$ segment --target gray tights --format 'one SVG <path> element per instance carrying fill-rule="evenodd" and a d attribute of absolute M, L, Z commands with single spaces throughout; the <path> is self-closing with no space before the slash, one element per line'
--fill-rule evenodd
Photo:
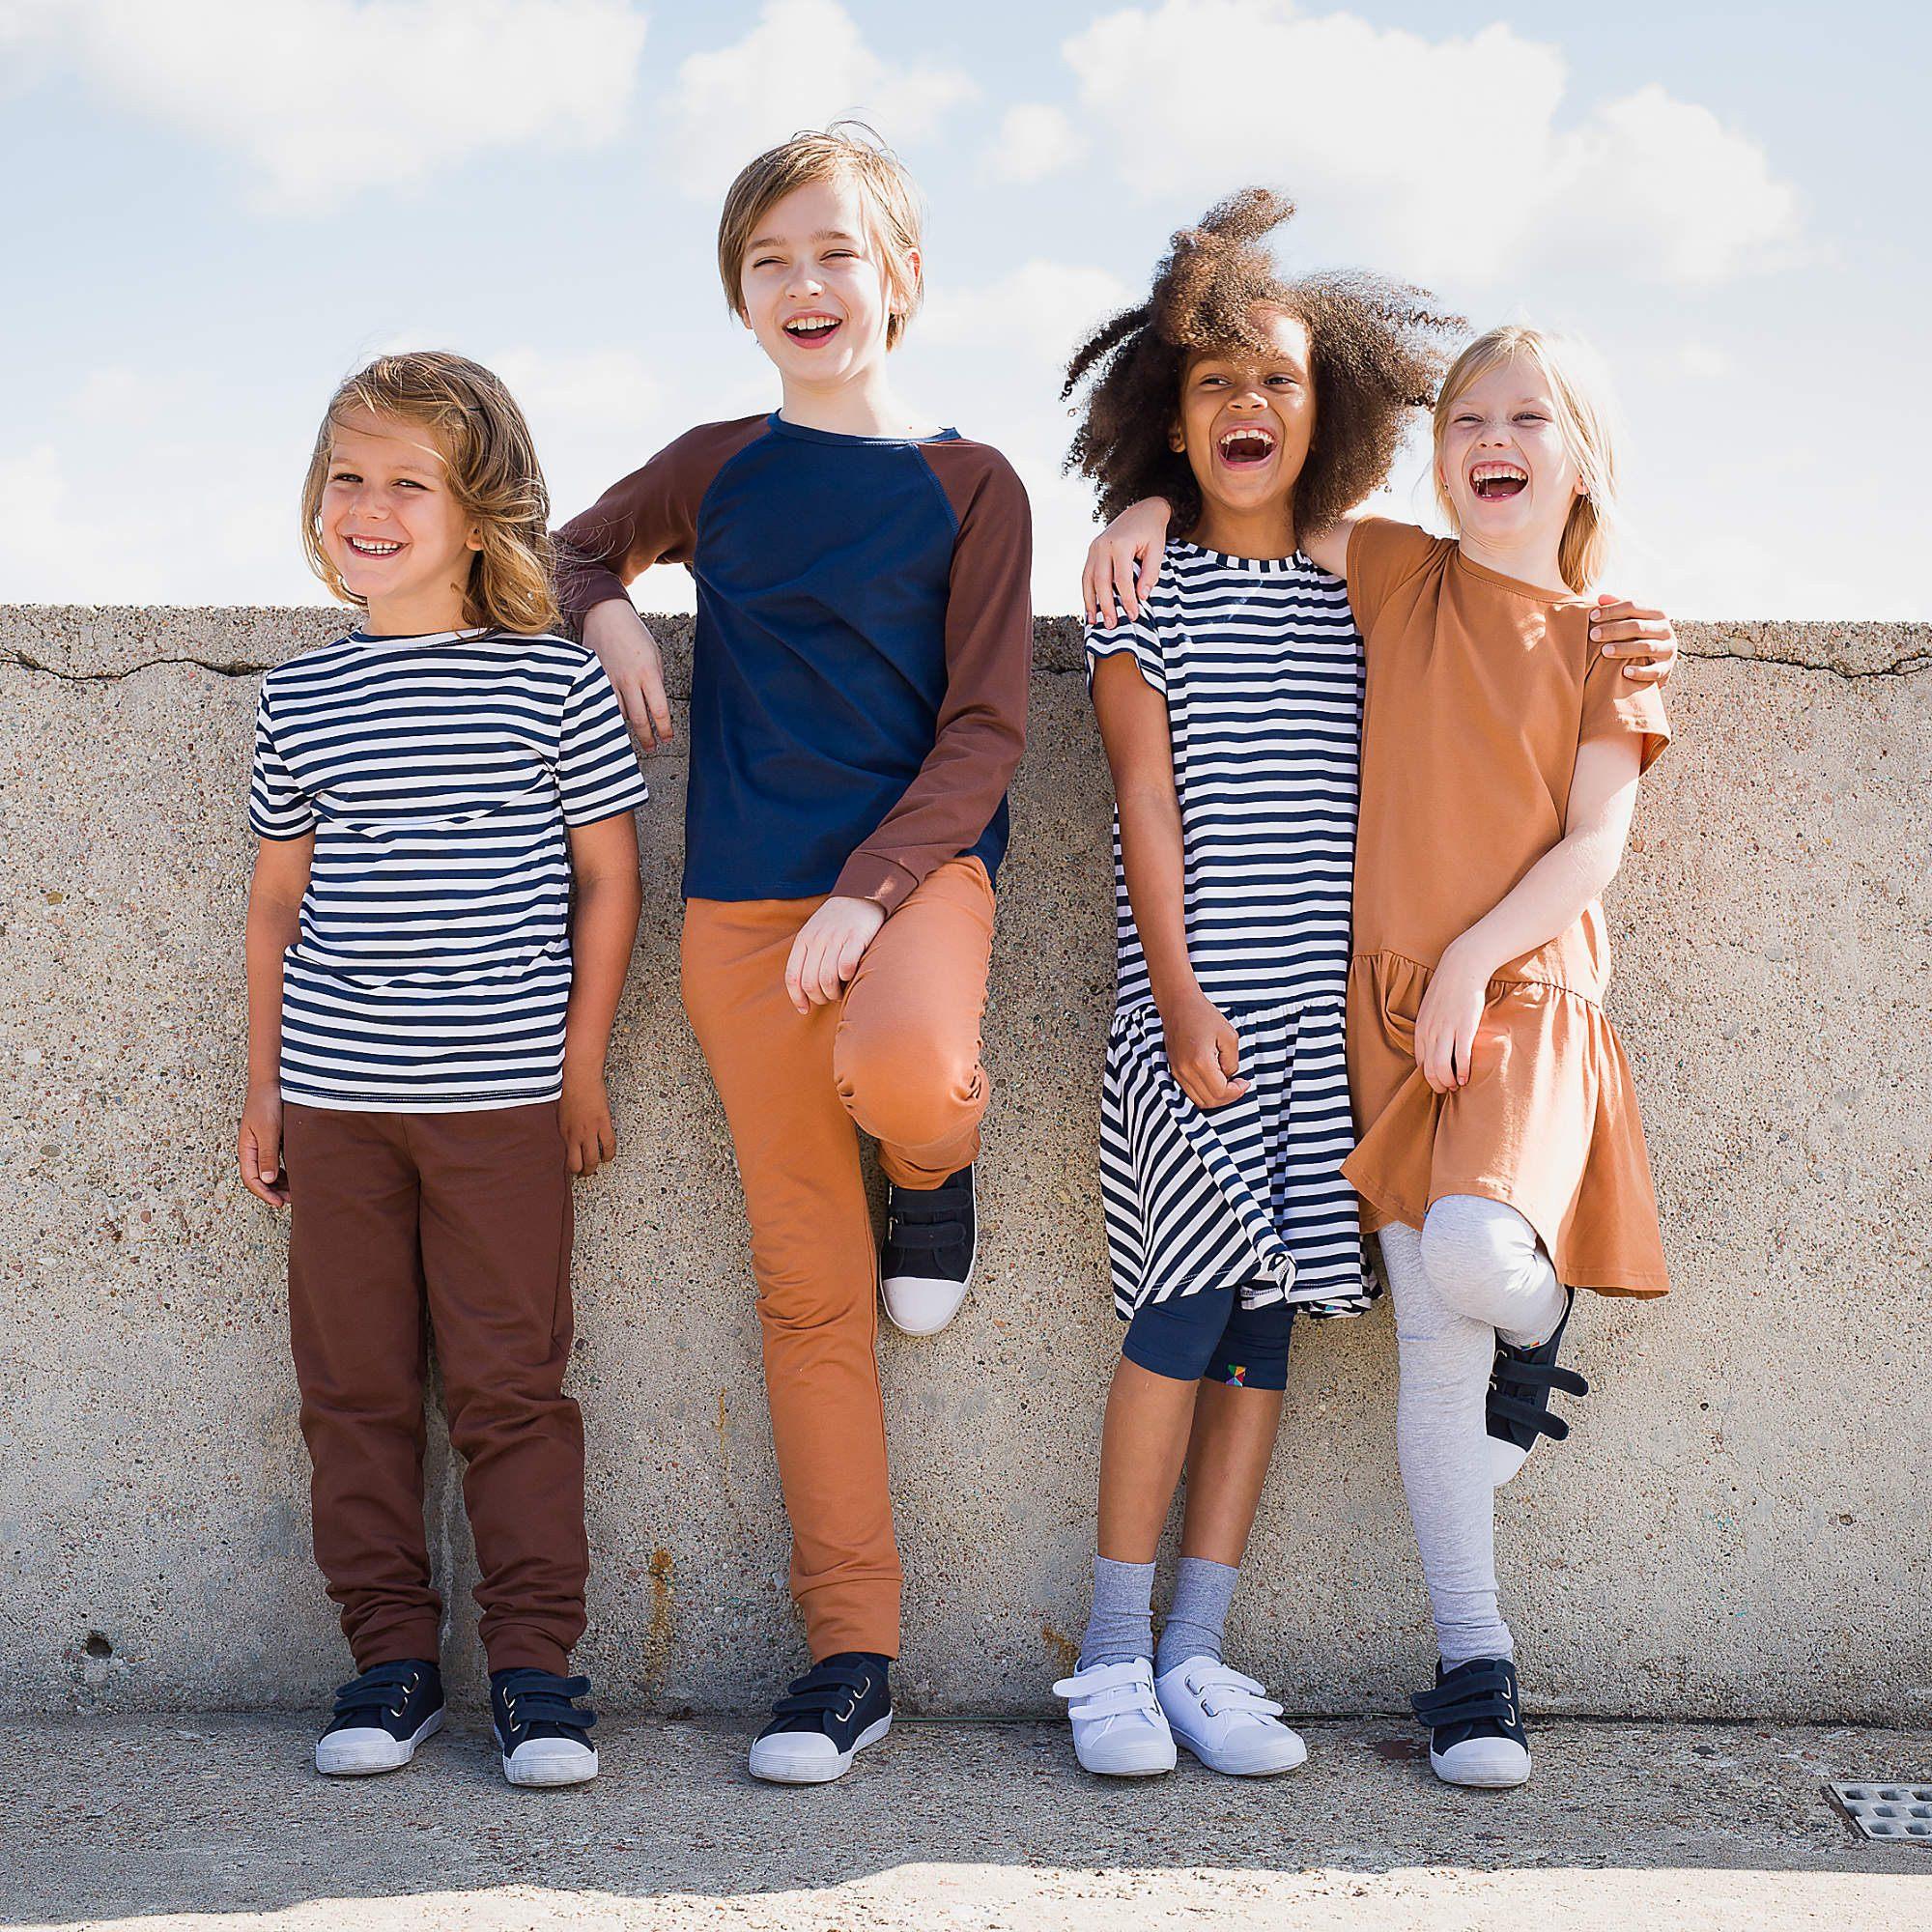
<path fill-rule="evenodd" d="M 1429 1209 L 1422 1232 L 1398 1223 L 1381 1231 L 1380 1241 L 1393 1293 L 1400 1356 L 1397 1430 L 1398 1459 L 1420 1552 L 1441 1658 L 1450 1666 L 1476 1657 L 1513 1657 L 1513 1639 L 1499 1613 L 1493 1551 L 1493 1495 L 1484 1407 L 1498 1335 L 1515 1346 L 1536 1346 L 1552 1334 L 1563 1314 L 1566 1296 L 1530 1225 L 1511 1208 L 1487 1199 L 1460 1194 L 1441 1198 Z"/>

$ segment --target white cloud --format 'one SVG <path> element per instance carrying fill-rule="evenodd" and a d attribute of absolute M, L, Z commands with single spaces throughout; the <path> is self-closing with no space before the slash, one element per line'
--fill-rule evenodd
<path fill-rule="evenodd" d="M 802 128 L 822 126 L 843 115 L 867 120 L 895 148 L 910 147 L 928 135 L 947 111 L 977 93 L 974 82 L 958 69 L 931 65 L 893 66 L 870 49 L 853 17 L 835 0 L 770 0 L 751 33 L 729 46 L 686 58 L 665 104 L 668 132 L 667 157 L 687 192 L 708 198 L 720 194 L 746 160 Z"/>
<path fill-rule="evenodd" d="M 1288 0 L 1164 0 L 1159 7 L 1108 14 L 1064 44 L 1087 110 L 1111 121 L 1131 101 L 1132 138 L 1108 144 L 1122 180 L 1145 195 L 1216 197 L 1247 179 L 1276 183 L 1319 205 L 1337 229 L 1361 237 L 1361 251 L 1406 274 L 1469 283 L 1493 280 L 1534 265 L 1586 262 L 1625 278 L 1706 284 L 1796 258 L 1801 218 L 1799 199 L 1752 139 L 1656 86 L 1580 110 L 1569 99 L 1570 71 L 1560 51 L 1494 24 L 1468 38 L 1433 41 L 1404 30 L 1383 30 L 1350 13 L 1308 13 Z M 1297 76 L 1292 95 L 1235 113 L 1216 90 L 1148 86 L 1148 77 L 1179 72 L 1217 53 L 1237 55 L 1248 76 Z"/>
<path fill-rule="evenodd" d="M 504 382 L 533 423 L 543 418 L 583 426 L 622 428 L 650 420 L 660 406 L 663 388 L 643 356 L 623 349 L 608 349 L 555 356 L 524 345 L 498 352 L 488 364 Z"/>
<path fill-rule="evenodd" d="M 1716 381 L 1728 377 L 1735 372 L 1735 359 L 1728 351 L 1707 342 L 1696 340 L 1688 340 L 1679 345 L 1675 359 L 1678 372 L 1701 381 Z"/>
<path fill-rule="evenodd" d="M 404 187 L 483 150 L 537 142 L 587 147 L 611 139 L 622 128 L 643 44 L 646 19 L 628 0 L 74 0 L 20 6 L 0 12 L 0 45 L 13 41 L 71 67 L 114 101 L 237 154 L 257 204 L 319 212 L 365 190 Z"/>
<path fill-rule="evenodd" d="M 1029 185 L 1063 169 L 1086 154 L 1089 143 L 1061 109 L 1045 103 L 1019 103 L 1007 110 L 984 159 L 984 172 L 990 180 L 1010 185 Z"/>
<path fill-rule="evenodd" d="M 1125 283 L 1106 270 L 1033 259 L 984 288 L 966 290 L 933 289 L 917 325 L 921 340 L 951 347 L 1021 348 L 1043 361 L 1063 362 L 1089 329 L 1135 299 Z"/>

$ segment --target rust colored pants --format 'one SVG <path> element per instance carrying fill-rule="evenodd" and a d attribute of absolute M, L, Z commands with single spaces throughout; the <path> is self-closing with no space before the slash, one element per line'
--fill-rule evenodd
<path fill-rule="evenodd" d="M 452 1446 L 467 1459 L 463 1492 L 480 1566 L 481 1634 L 491 1670 L 528 1666 L 560 1672 L 584 1626 L 583 1436 L 578 1404 L 560 1392 L 571 1346 L 572 1188 L 554 1102 L 497 1110 L 401 1114 L 285 1107 L 284 1154 L 291 1196 L 290 1311 L 301 1426 L 311 1455 L 314 1549 L 359 1670 L 397 1658 L 438 1658 L 440 1601 L 432 1587 L 423 1514 L 424 1391 L 429 1333 L 435 1336 Z"/>
<path fill-rule="evenodd" d="M 883 1406 L 876 1359 L 877 1251 L 864 1189 L 854 1124 L 879 1139 L 882 1165 L 897 1185 L 930 1188 L 976 1158 L 987 1090 L 979 1051 L 995 902 L 983 865 L 962 858 L 936 869 L 882 926 L 841 999 L 799 1015 L 782 981 L 795 934 L 822 900 L 687 901 L 682 949 L 683 999 L 728 1118 L 746 1199 L 773 1436 L 793 1542 L 790 1586 L 805 1617 L 813 1660 L 852 1649 L 897 1656 L 901 1574 L 892 1524 Z"/>

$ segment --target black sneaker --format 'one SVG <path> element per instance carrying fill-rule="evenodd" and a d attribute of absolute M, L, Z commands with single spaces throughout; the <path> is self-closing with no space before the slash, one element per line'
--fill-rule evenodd
<path fill-rule="evenodd" d="M 1446 1671 L 1438 1662 L 1434 1690 L 1411 1694 L 1410 1702 L 1418 1719 L 1431 1733 L 1430 1758 L 1435 1774 L 1443 1781 L 1463 1786 L 1504 1788 L 1522 1784 L 1530 1776 L 1531 1759 L 1521 1717 L 1517 1671 L 1512 1659 L 1473 1659 Z"/>
<path fill-rule="evenodd" d="M 1588 1394 L 1589 1384 L 1580 1374 L 1556 1366 L 1556 1358 L 1575 1302 L 1575 1291 L 1567 1288 L 1564 1316 L 1548 1341 L 1533 1349 L 1520 1349 L 1498 1340 L 1487 1404 L 1487 1417 L 1492 1486 L 1502 1487 L 1519 1471 L 1541 1435 L 1559 1442 L 1567 1437 L 1570 1426 L 1548 1407 L 1548 1393 L 1555 1389 L 1578 1397 Z"/>
<path fill-rule="evenodd" d="M 522 1786 L 559 1786 L 586 1782 L 597 1776 L 600 1761 L 586 1735 L 597 1719 L 593 1711 L 578 1709 L 572 1700 L 589 1694 L 589 1679 L 582 1676 L 564 1678 L 536 1667 L 520 1667 L 491 1673 L 491 1709 L 504 1774 L 510 1784 Z"/>
<path fill-rule="evenodd" d="M 402 1660 L 379 1663 L 343 1686 L 336 1693 L 332 1717 L 315 1745 L 316 1771 L 334 1776 L 363 1776 L 399 1769 L 411 1762 L 418 1745 L 441 1727 L 444 1716 L 444 1696 L 438 1663 L 424 1660 Z"/>
<path fill-rule="evenodd" d="M 774 1704 L 774 1719 L 752 1745 L 748 1767 L 754 1777 L 783 1783 L 815 1783 L 835 1780 L 848 1770 L 856 1754 L 885 1737 L 891 1728 L 892 1711 L 888 1679 L 889 1659 L 872 1653 L 841 1653 L 823 1660 L 788 1686 L 788 1694 Z"/>
<path fill-rule="evenodd" d="M 889 1317 L 901 1331 L 917 1335 L 936 1334 L 952 1321 L 965 1298 L 974 1267 L 976 1241 L 975 1169 L 968 1165 L 931 1190 L 916 1190 L 889 1183 L 887 1235 L 881 1257 L 881 1291 Z"/>

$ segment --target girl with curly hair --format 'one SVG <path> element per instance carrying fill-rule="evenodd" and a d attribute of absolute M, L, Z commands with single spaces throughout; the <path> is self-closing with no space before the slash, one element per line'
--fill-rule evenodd
<path fill-rule="evenodd" d="M 1106 324 L 1073 357 L 1065 391 L 1089 385 L 1070 461 L 1095 479 L 1104 510 L 1157 492 L 1175 503 L 1186 535 L 1166 545 L 1164 579 L 1127 624 L 1087 631 L 1092 692 L 1115 783 L 1118 984 L 1103 1090 L 1102 1179 L 1116 1307 L 1128 1323 L 1104 1419 L 1094 1608 L 1075 1673 L 1063 1682 L 1081 1765 L 1099 1774 L 1141 1775 L 1172 1768 L 1178 1740 L 1212 1769 L 1240 1776 L 1286 1772 L 1306 1755 L 1261 1684 L 1225 1663 L 1221 1634 L 1281 1416 L 1293 1321 L 1360 1313 L 1371 1301 L 1355 1197 L 1340 1169 L 1352 1145 L 1344 1047 L 1363 664 L 1344 587 L 1306 544 L 1386 475 L 1406 411 L 1427 395 L 1453 323 L 1418 292 L 1359 275 L 1282 279 L 1261 244 L 1290 205 L 1250 189 L 1176 237 L 1148 301 Z M 1155 1548 L 1184 1463 L 1188 1486 L 1178 1585 L 1156 1653 L 1150 1617 Z"/>
<path fill-rule="evenodd" d="M 1497 1609 L 1492 1490 L 1513 1476 L 1540 1436 L 1565 1436 L 1548 1393 L 1586 1394 L 1584 1380 L 1556 1362 L 1576 1286 L 1649 1297 L 1667 1288 L 1652 1183 L 1629 1068 L 1601 1005 L 1610 966 L 1599 896 L 1618 870 L 1641 775 L 1670 736 L 1658 689 L 1675 648 L 1662 613 L 1587 598 L 1604 563 L 1616 477 L 1607 406 L 1582 358 L 1552 337 L 1512 327 L 1490 331 L 1465 350 L 1445 377 L 1434 410 L 1435 486 L 1455 539 L 1380 519 L 1338 518 L 1304 545 L 1347 585 L 1368 668 L 1348 1001 L 1348 1066 L 1360 1141 L 1341 1169 L 1362 1197 L 1365 1229 L 1378 1233 L 1395 1301 L 1399 1348 L 1398 1455 L 1428 1584 L 1439 1653 L 1434 1688 L 1413 1697 L 1438 1777 L 1461 1785 L 1519 1785 L 1531 1772 L 1511 1635 Z M 1183 545 L 1153 564 L 1149 528 L 1166 510 L 1143 505 L 1094 546 L 1088 588 L 1102 606 L 1117 589 L 1142 625 L 1185 559 Z M 1135 553 L 1148 557 L 1137 585 L 1122 582 Z"/>

